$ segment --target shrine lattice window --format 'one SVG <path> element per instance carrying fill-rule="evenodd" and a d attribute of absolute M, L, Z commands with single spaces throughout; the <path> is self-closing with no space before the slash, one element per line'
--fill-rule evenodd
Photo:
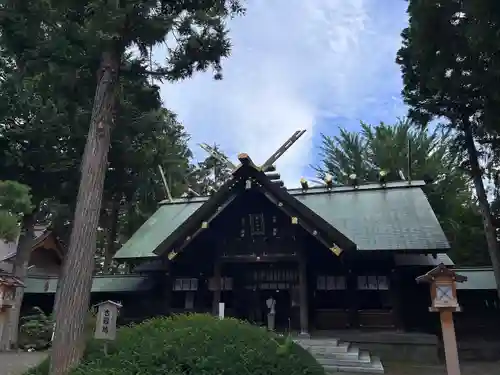
<path fill-rule="evenodd" d="M 317 278 L 317 282 L 316 289 L 319 290 L 345 290 L 346 288 L 346 280 L 345 276 L 318 276 Z"/>
<path fill-rule="evenodd" d="M 179 278 L 175 280 L 173 287 L 174 292 L 175 291 L 196 291 L 198 288 L 198 279 L 194 278 Z"/>
<path fill-rule="evenodd" d="M 357 286 L 358 290 L 389 290 L 389 280 L 387 276 L 380 276 L 372 275 L 368 276 L 364 275 L 362 276 L 358 276 L 357 281 Z"/>
<path fill-rule="evenodd" d="M 390 286 L 389 279 L 387 276 L 375 275 L 363 275 L 357 277 L 357 288 L 359 292 L 359 304 L 358 308 L 361 310 L 380 309 L 386 310 L 392 308 L 392 303 L 389 292 Z"/>

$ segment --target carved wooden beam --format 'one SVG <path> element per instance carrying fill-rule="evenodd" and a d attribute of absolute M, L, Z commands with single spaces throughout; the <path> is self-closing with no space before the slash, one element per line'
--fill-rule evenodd
<path fill-rule="evenodd" d="M 258 168 L 257 167 L 247 153 L 241 153 L 239 154 L 238 155 L 238 159 L 242 165 L 249 166 L 256 168 Z"/>
<path fill-rule="evenodd" d="M 278 207 L 284 213 L 291 218 L 293 224 L 297 223 L 324 246 L 337 256 L 339 256 L 344 251 L 339 246 L 334 243 L 330 243 L 321 236 L 318 231 L 311 227 L 306 223 L 302 220 L 297 217 L 286 207 L 273 196 L 267 192 L 263 191 L 264 196 L 270 201 Z"/>

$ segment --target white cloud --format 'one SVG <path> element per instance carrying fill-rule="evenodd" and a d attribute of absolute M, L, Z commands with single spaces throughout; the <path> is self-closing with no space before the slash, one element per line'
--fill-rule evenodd
<path fill-rule="evenodd" d="M 233 44 L 232 56 L 224 62 L 224 81 L 213 81 L 210 73 L 198 74 L 191 79 L 175 84 L 165 84 L 162 88 L 162 96 L 166 106 L 176 112 L 193 137 L 193 142 L 219 143 L 224 151 L 235 161 L 237 152 L 247 152 L 258 163 L 262 162 L 296 130 L 305 128 L 308 132 L 278 161 L 278 169 L 288 187 L 296 186 L 305 167 L 311 163 L 313 156 L 313 135 L 319 132 L 317 120 L 326 114 L 354 118 L 358 117 L 365 98 L 369 103 L 378 93 L 376 87 L 395 77 L 378 77 L 384 64 L 393 62 L 395 49 L 399 41 L 398 33 L 382 31 L 370 20 L 367 3 L 380 4 L 380 0 L 248 0 L 248 11 L 244 17 L 231 21 L 230 25 Z M 155 55 L 155 61 L 164 58 L 160 49 Z M 393 107 L 392 93 L 384 98 Z"/>

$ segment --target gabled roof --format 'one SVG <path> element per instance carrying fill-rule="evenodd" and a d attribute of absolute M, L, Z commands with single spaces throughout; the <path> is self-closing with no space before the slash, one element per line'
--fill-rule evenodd
<path fill-rule="evenodd" d="M 322 192 L 315 194 L 300 194 L 294 195 L 298 200 L 321 216 L 327 221 L 351 238 L 357 245 L 358 250 L 377 251 L 390 250 L 404 252 L 423 253 L 444 252 L 449 249 L 449 244 L 443 231 L 421 187 L 425 184 L 417 182 L 410 184 L 406 182 L 395 182 L 381 189 L 379 184 L 372 184 L 360 189 L 345 188 L 331 193 Z"/>
<path fill-rule="evenodd" d="M 24 284 L 20 279 L 13 275 L 8 273 L 0 272 L 0 285 L 6 285 L 12 287 L 22 287 L 26 286 Z"/>
<path fill-rule="evenodd" d="M 422 189 L 425 183 L 421 181 L 387 183 L 384 187 L 379 184 L 366 184 L 355 188 L 351 186 L 335 187 L 329 190 L 324 187 L 311 188 L 306 191 L 299 189 L 280 190 L 287 195 L 292 197 L 346 237 L 355 243 L 358 251 L 393 251 L 397 253 L 443 253 L 449 249 L 449 243 Z M 153 250 L 182 224 L 177 218 L 178 212 L 182 210 L 183 218 L 189 218 L 203 206 L 206 202 L 210 202 L 213 197 L 197 197 L 190 199 L 177 199 L 172 202 L 162 201 L 160 208 L 116 254 L 114 258 L 121 259 L 155 257 Z M 200 215 L 199 220 L 203 220 Z"/>
<path fill-rule="evenodd" d="M 34 239 L 32 245 L 32 251 L 33 251 L 43 246 L 46 240 L 52 237 L 56 248 L 54 249 L 62 261 L 64 249 L 61 243 L 55 234 L 45 226 L 41 225 L 35 225 L 34 232 Z M 19 235 L 16 240 L 8 242 L 0 239 L 0 269 L 8 272 L 12 272 L 12 262 L 15 257 L 19 240 Z"/>
<path fill-rule="evenodd" d="M 249 164 L 243 164 L 233 172 L 233 177 L 227 182 L 210 198 L 168 236 L 164 240 L 153 252 L 158 255 L 172 251 L 179 252 L 197 236 L 203 230 L 202 223 L 211 221 L 227 207 L 237 196 L 246 191 L 245 184 L 247 180 L 251 181 L 253 188 L 257 189 L 281 210 L 291 217 L 297 217 L 299 225 L 312 234 L 328 248 L 340 248 L 340 251 L 348 250 L 354 250 L 356 246 L 354 242 L 320 216 L 297 200 L 284 189 L 272 183 L 268 176 L 249 161 Z"/>
<path fill-rule="evenodd" d="M 168 204 L 162 204 L 158 209 L 132 236 L 115 255 L 114 259 L 133 258 L 144 258 L 157 256 L 152 252 L 181 225 L 197 210 L 205 203 L 206 199 L 200 200 L 194 199 L 189 201 L 184 199 L 180 199 Z"/>
<path fill-rule="evenodd" d="M 396 266 L 412 266 L 433 267 L 437 266 L 442 263 L 446 266 L 454 266 L 454 263 L 450 257 L 446 253 L 436 254 L 420 254 L 408 253 L 404 254 L 396 253 L 394 256 L 394 261 Z"/>

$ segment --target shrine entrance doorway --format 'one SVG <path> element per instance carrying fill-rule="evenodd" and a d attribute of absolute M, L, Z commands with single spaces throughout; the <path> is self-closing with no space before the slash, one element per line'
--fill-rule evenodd
<path fill-rule="evenodd" d="M 275 301 L 275 328 L 280 331 L 288 331 L 298 324 L 299 305 L 298 298 L 298 268 L 296 262 L 276 263 L 230 263 L 225 265 L 226 275 L 232 278 L 234 287 L 233 294 L 234 299 L 232 303 L 236 317 L 261 326 L 266 326 L 268 309 L 266 302 L 271 296 Z"/>

